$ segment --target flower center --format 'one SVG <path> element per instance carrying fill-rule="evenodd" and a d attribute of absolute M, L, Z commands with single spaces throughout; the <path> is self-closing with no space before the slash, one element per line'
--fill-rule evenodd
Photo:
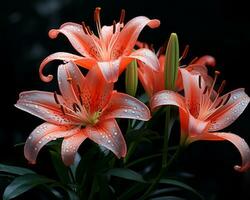
<path fill-rule="evenodd" d="M 100 113 L 102 112 L 98 111 L 94 113 L 88 118 L 88 120 L 91 125 L 96 125 L 94 124 L 98 123 L 100 115 L 102 114 Z"/>

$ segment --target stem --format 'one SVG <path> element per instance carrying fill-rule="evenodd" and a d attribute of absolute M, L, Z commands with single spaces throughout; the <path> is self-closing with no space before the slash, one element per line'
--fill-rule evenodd
<path fill-rule="evenodd" d="M 163 154 L 160 153 L 158 154 L 156 154 L 148 156 L 141 158 L 129 163 L 126 165 L 125 166 L 126 168 L 130 167 L 139 163 L 153 158 L 159 157 Z"/>
<path fill-rule="evenodd" d="M 168 144 L 170 136 L 171 129 L 173 124 L 173 120 L 171 118 L 171 107 L 167 105 L 166 110 L 165 126 L 164 133 L 163 151 L 162 158 L 162 166 L 160 171 L 158 175 L 153 181 L 147 190 L 144 194 L 140 199 L 141 200 L 142 200 L 146 199 L 149 194 L 151 194 L 152 191 L 158 183 L 159 181 L 165 173 L 170 165 L 179 153 L 180 145 L 179 147 L 174 155 L 171 159 L 169 163 L 167 163 L 168 159 L 167 160 L 168 148 Z"/>

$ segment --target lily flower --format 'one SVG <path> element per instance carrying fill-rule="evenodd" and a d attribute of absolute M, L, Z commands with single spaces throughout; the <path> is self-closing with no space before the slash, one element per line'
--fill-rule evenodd
<path fill-rule="evenodd" d="M 83 141 L 88 138 L 112 151 L 118 158 L 125 157 L 127 151 L 126 144 L 115 118 L 128 118 L 142 120 L 150 120 L 150 112 L 146 105 L 133 97 L 126 94 L 120 93 L 113 90 L 113 84 L 108 83 L 99 75 L 100 71 L 93 69 L 84 77 L 78 68 L 72 61 L 64 65 L 60 65 L 58 69 L 58 82 L 61 93 L 61 95 L 52 92 L 36 91 L 30 91 L 22 92 L 15 106 L 46 121 L 35 129 L 30 135 L 27 140 L 24 149 L 24 155 L 28 161 L 35 164 L 38 153 L 43 146 L 52 140 L 59 138 L 64 138 L 62 143 L 61 152 L 63 162 L 67 165 L 72 164 L 78 148 Z"/>
<path fill-rule="evenodd" d="M 154 70 L 149 66 L 145 63 L 142 62 L 138 62 L 139 65 L 138 72 L 139 79 L 142 84 L 142 85 L 149 97 L 151 97 L 156 93 L 165 89 L 165 76 L 164 72 L 165 64 L 165 55 L 162 54 L 162 50 L 159 50 L 157 54 L 160 66 L 159 70 L 158 71 Z M 215 60 L 212 56 L 206 55 L 192 61 L 188 66 L 180 66 L 177 77 L 176 84 L 176 90 L 179 91 L 183 89 L 183 85 L 181 76 L 180 72 L 180 68 L 184 68 L 193 74 L 197 74 L 201 75 L 203 79 L 207 82 L 210 86 L 213 80 L 212 79 L 208 74 L 207 66 L 211 66 L 214 67 L 215 65 Z M 137 42 L 137 46 L 141 48 L 143 47 L 147 48 L 151 48 L 148 44 Z M 187 53 L 187 50 L 183 51 Z M 184 57 L 185 55 L 181 56 Z"/>
<path fill-rule="evenodd" d="M 224 80 L 216 93 L 214 88 L 217 77 L 219 73 L 217 71 L 211 87 L 208 87 L 200 75 L 194 75 L 184 69 L 180 70 L 182 76 L 184 89 L 185 97 L 175 92 L 166 90 L 156 93 L 151 100 L 151 108 L 155 109 L 160 106 L 165 105 L 174 105 L 179 107 L 181 127 L 181 143 L 188 144 L 200 140 L 207 140 L 220 141 L 227 140 L 234 144 L 238 149 L 242 158 L 242 166 L 236 165 L 234 168 L 239 171 L 246 171 L 250 166 L 250 149 L 244 139 L 232 133 L 222 132 L 220 130 L 225 128 L 234 122 L 246 108 L 250 100 L 249 96 L 245 93 L 243 88 L 237 89 L 222 96 L 220 96 L 225 84 Z"/>
<path fill-rule="evenodd" d="M 125 11 L 122 10 L 119 22 L 113 21 L 113 26 L 101 26 L 100 17 L 100 8 L 95 8 L 94 19 L 97 28 L 98 36 L 96 36 L 90 28 L 84 22 L 80 24 L 69 22 L 64 24 L 58 29 L 53 29 L 49 31 L 49 36 L 53 39 L 57 37 L 59 33 L 64 34 L 68 39 L 72 45 L 80 54 L 80 56 L 68 53 L 62 52 L 55 53 L 44 59 L 40 66 L 39 72 L 42 80 L 46 82 L 52 81 L 53 75 L 44 76 L 42 72 L 46 64 L 53 60 L 73 61 L 76 64 L 82 67 L 89 69 L 96 66 L 99 68 L 106 81 L 111 82 L 116 82 L 119 75 L 134 58 L 145 63 L 154 70 L 159 69 L 159 64 L 156 55 L 148 49 L 141 49 L 134 51 L 133 49 L 141 31 L 147 25 L 151 28 L 155 28 L 160 25 L 160 21 L 156 19 L 151 20 L 143 16 L 139 16 L 132 19 L 124 26 Z"/>

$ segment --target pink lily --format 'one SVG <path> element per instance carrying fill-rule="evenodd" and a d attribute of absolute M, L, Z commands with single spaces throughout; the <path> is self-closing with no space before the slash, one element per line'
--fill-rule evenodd
<path fill-rule="evenodd" d="M 195 141 L 202 140 L 213 140 L 217 141 L 227 140 L 234 144 L 238 149 L 242 158 L 242 165 L 240 166 L 236 165 L 234 168 L 239 171 L 246 171 L 250 166 L 250 149 L 246 142 L 240 137 L 232 133 L 220 132 L 221 129 L 223 129 L 231 124 L 239 117 L 246 107 L 250 100 L 249 96 L 245 93 L 243 88 L 238 89 L 221 96 L 220 96 L 225 84 L 224 80 L 217 92 L 214 92 L 214 86 L 219 72 L 217 72 L 211 87 L 208 87 L 200 75 L 194 75 L 183 69 L 180 70 L 182 76 L 185 95 L 184 97 L 177 93 L 172 91 L 167 91 L 167 90 L 156 93 L 151 100 L 151 108 L 155 109 L 160 106 L 165 105 L 174 105 L 179 107 L 181 126 L 182 142 L 189 144 Z"/>
<path fill-rule="evenodd" d="M 85 78 L 74 63 L 70 62 L 64 65 L 60 65 L 58 69 L 58 84 L 62 95 L 56 93 L 39 91 L 29 91 L 20 93 L 20 98 L 15 106 L 20 109 L 30 113 L 46 121 L 35 129 L 30 135 L 26 142 L 24 149 L 24 155 L 31 163 L 35 163 L 38 153 L 43 146 L 52 140 L 59 138 L 64 138 L 62 143 L 61 152 L 63 162 L 67 165 L 72 164 L 78 148 L 83 141 L 88 138 L 112 151 L 118 158 L 125 157 L 127 151 L 124 139 L 115 118 L 129 118 L 143 120 L 150 120 L 150 112 L 146 105 L 129 95 L 113 91 L 113 84 L 109 84 L 103 79 L 98 70 L 90 70 Z"/>
<path fill-rule="evenodd" d="M 53 75 L 44 76 L 42 72 L 46 64 L 53 60 L 73 61 L 76 64 L 82 67 L 89 69 L 96 66 L 99 68 L 107 82 L 116 82 L 119 76 L 130 62 L 134 59 L 137 59 L 145 63 L 154 70 L 159 69 L 159 64 L 157 58 L 153 52 L 148 49 L 141 49 L 134 51 L 133 48 L 142 29 L 147 25 L 151 28 L 155 28 L 160 25 L 160 21 L 156 19 L 151 20 L 143 16 L 136 17 L 131 20 L 124 26 L 125 11 L 122 10 L 120 19 L 118 23 L 114 21 L 112 26 L 105 26 L 101 27 L 100 16 L 100 8 L 96 8 L 94 18 L 97 28 L 98 38 L 93 32 L 85 23 L 79 24 L 69 22 L 64 24 L 58 29 L 54 29 L 50 30 L 49 35 L 53 39 L 57 37 L 59 33 L 64 34 L 69 40 L 72 45 L 81 55 L 81 56 L 63 52 L 54 53 L 43 60 L 40 66 L 39 72 L 42 80 L 46 82 L 52 81 Z"/>

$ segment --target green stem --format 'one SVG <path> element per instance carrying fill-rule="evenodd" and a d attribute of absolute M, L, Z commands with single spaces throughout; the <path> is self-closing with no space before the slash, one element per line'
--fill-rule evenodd
<path fill-rule="evenodd" d="M 144 157 L 136 160 L 125 165 L 126 168 L 130 167 L 139 163 L 153 158 L 159 157 L 163 154 L 160 153 L 158 154 L 156 154 Z"/>
<path fill-rule="evenodd" d="M 151 194 L 152 191 L 158 183 L 159 181 L 165 173 L 170 165 L 179 153 L 179 147 L 173 157 L 171 159 L 168 165 L 168 160 L 167 156 L 168 152 L 168 146 L 170 134 L 173 123 L 172 119 L 171 118 L 171 107 L 167 105 L 166 110 L 165 126 L 164 133 L 163 151 L 162 158 L 162 166 L 160 171 L 156 178 L 153 181 L 147 190 L 144 194 L 140 199 L 141 200 L 142 200 L 146 199 L 149 194 Z"/>

